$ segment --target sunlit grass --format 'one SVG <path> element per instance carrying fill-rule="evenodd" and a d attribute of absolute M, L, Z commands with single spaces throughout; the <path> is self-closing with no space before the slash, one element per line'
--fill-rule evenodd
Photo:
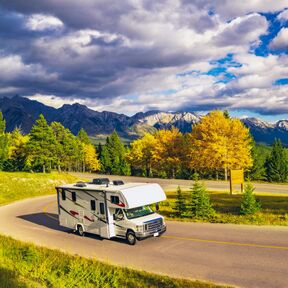
<path fill-rule="evenodd" d="M 20 200 L 26 198 L 44 195 L 52 194 L 56 192 L 55 187 L 60 184 L 75 182 L 78 178 L 74 176 L 70 175 L 66 173 L 56 173 L 58 172 L 42 174 L 44 173 L 36 173 L 14 172 L 0 172 L 0 205 L 6 204 L 16 200 Z"/>
<path fill-rule="evenodd" d="M 68 255 L 59 251 L 37 247 L 33 245 L 20 242 L 8 237 L 0 236 L 0 287 L 12 288 L 17 287 L 91 287 L 108 288 L 137 287 L 142 288 L 149 287 L 166 287 L 170 288 L 175 287 L 188 287 L 202 288 L 225 287 L 203 282 L 177 279 L 115 266 L 77 256 Z"/>
<path fill-rule="evenodd" d="M 288 226 L 288 196 L 276 194 L 256 194 L 256 198 L 260 200 L 262 205 L 261 211 L 254 215 L 248 216 L 240 215 L 240 206 L 242 195 L 240 194 L 232 195 L 222 192 L 209 192 L 212 205 L 216 211 L 216 216 L 209 222 L 218 223 L 250 224 L 259 225 L 281 225 Z M 182 218 L 176 217 L 175 212 L 173 209 L 176 198 L 176 191 L 167 192 L 167 200 L 161 203 L 159 212 L 167 218 L 171 220 L 188 221 L 204 221 L 198 219 L 198 220 L 191 218 Z M 188 201 L 190 194 L 188 190 L 183 192 L 187 201 Z"/>

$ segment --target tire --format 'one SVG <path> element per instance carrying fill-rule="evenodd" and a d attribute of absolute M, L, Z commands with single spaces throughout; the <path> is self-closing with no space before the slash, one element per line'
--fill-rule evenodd
<path fill-rule="evenodd" d="M 77 225 L 77 231 L 78 235 L 82 237 L 83 235 L 84 237 L 84 230 L 82 225 Z"/>
<path fill-rule="evenodd" d="M 126 239 L 129 245 L 135 245 L 137 240 L 134 232 L 132 231 L 128 231 L 126 235 Z"/>

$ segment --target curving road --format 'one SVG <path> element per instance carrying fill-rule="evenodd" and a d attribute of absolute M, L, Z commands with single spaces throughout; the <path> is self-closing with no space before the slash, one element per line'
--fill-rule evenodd
<path fill-rule="evenodd" d="M 258 227 L 224 224 L 213 224 L 168 222 L 168 232 L 159 238 L 152 238 L 139 242 L 134 246 L 130 246 L 121 240 L 104 240 L 92 235 L 80 237 L 63 228 L 58 226 L 56 211 L 56 195 L 52 195 L 19 201 L 9 205 L 0 207 L 0 232 L 18 239 L 31 242 L 40 245 L 87 257 L 93 257 L 107 262 L 171 276 L 211 281 L 217 283 L 229 284 L 242 287 L 283 288 L 288 286 L 288 227 Z"/>
<path fill-rule="evenodd" d="M 105 177 L 109 178 L 111 180 L 116 180 L 121 179 L 127 182 L 138 182 L 157 183 L 161 185 L 165 191 L 171 191 L 176 190 L 179 185 L 183 190 L 187 190 L 191 188 L 192 180 L 174 179 L 150 178 L 130 176 L 125 176 L 105 175 L 90 173 L 69 173 L 76 176 L 82 179 L 90 180 L 94 178 Z M 288 194 L 288 184 L 263 183 L 253 183 L 255 188 L 255 192 L 260 193 Z M 229 181 L 216 181 L 204 180 L 205 184 L 208 190 L 213 191 L 230 191 L 229 185 Z M 235 185 L 234 190 L 240 192 L 240 185 Z"/>

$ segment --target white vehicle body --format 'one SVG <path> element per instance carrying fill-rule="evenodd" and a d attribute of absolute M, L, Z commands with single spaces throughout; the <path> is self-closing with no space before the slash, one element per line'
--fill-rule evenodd
<path fill-rule="evenodd" d="M 57 191 L 59 221 L 60 225 L 75 230 L 81 228 L 83 232 L 87 232 L 95 234 L 108 239 L 113 237 L 126 238 L 129 231 L 135 235 L 137 239 L 142 239 L 151 236 L 158 236 L 166 231 L 166 226 L 162 216 L 150 210 L 148 205 L 165 200 L 166 196 L 162 188 L 157 184 L 135 183 L 126 183 L 114 181 L 114 184 L 108 183 L 104 184 L 82 183 L 70 184 L 56 187 Z"/>

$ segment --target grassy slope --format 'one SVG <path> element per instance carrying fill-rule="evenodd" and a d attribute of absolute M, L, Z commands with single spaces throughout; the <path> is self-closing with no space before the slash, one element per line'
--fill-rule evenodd
<path fill-rule="evenodd" d="M 217 216 L 210 222 L 223 223 L 245 224 L 264 225 L 288 225 L 288 196 L 285 195 L 259 194 L 255 197 L 260 200 L 262 204 L 262 211 L 253 216 L 246 216 L 240 215 L 240 204 L 242 195 L 232 195 L 221 192 L 209 192 L 211 198 L 211 202 L 217 213 Z M 167 192 L 167 200 L 160 205 L 160 213 L 169 219 L 185 221 L 196 221 L 195 219 L 183 218 L 180 219 L 175 216 L 175 212 L 173 211 L 174 203 L 176 199 L 176 194 L 174 190 L 173 192 Z M 187 200 L 190 195 L 188 191 L 183 192 Z"/>
<path fill-rule="evenodd" d="M 0 172 L 0 205 L 6 204 L 16 200 L 20 200 L 26 198 L 44 195 L 52 194 L 56 192 L 55 187 L 60 184 L 74 182 L 78 179 L 74 176 L 70 175 L 66 173 L 51 173 L 51 174 L 18 172 L 16 173 Z"/>
<path fill-rule="evenodd" d="M 213 284 L 203 283 L 196 281 L 191 281 L 171 278 L 125 268 L 122 268 L 106 264 L 93 260 L 89 260 L 81 257 L 68 255 L 58 251 L 39 247 L 29 244 L 24 244 L 11 238 L 0 236 L 0 287 L 83 287 L 99 287 L 103 288 L 122 287 L 188 287 L 206 288 L 219 287 Z"/>
<path fill-rule="evenodd" d="M 24 243 L 5 236 L 0 236 L 0 287 L 64 287 L 99 287 L 104 288 L 121 287 L 194 287 L 201 288 L 224 287 L 197 281 L 191 281 L 171 278 L 153 274 L 115 266 L 102 263 L 101 262 L 67 254 L 54 250 L 37 247 L 31 244 Z M 8 173 L 0 172 L 0 205 L 6 204 L 13 201 L 31 197 L 55 193 L 55 186 L 61 183 L 74 182 L 77 178 L 64 173 L 60 174 L 56 173 L 48 174 L 12 173 Z"/>

